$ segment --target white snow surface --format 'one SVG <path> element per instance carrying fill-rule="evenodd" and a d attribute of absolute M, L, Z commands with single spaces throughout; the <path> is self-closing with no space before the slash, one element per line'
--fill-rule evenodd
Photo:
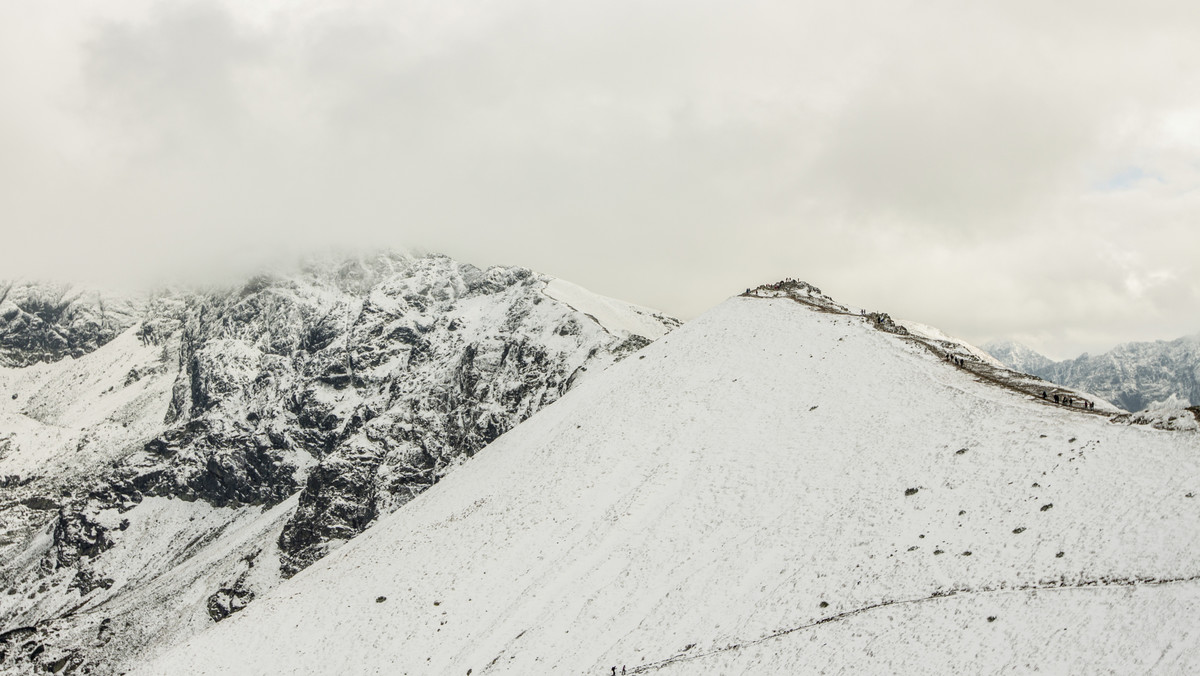
<path fill-rule="evenodd" d="M 787 299 L 734 298 L 594 378 L 502 437 L 400 511 L 232 617 L 176 647 L 137 674 L 609 674 L 612 666 L 634 673 L 762 674 L 777 673 L 1194 673 L 1200 670 L 1200 497 L 1200 435 L 1109 423 L 1105 418 L 1050 405 L 976 379 L 901 337 L 873 330 L 858 318 L 819 313 Z"/>
<path fill-rule="evenodd" d="M 669 324 L 664 323 L 662 316 L 655 311 L 596 294 L 579 286 L 561 279 L 554 278 L 549 281 L 543 291 L 548 297 L 566 304 L 576 310 L 589 316 L 608 332 L 618 336 L 638 335 L 652 340 L 662 337 L 670 328 Z"/>

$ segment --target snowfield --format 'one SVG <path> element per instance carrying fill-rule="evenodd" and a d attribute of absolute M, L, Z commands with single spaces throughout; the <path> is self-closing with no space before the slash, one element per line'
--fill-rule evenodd
<path fill-rule="evenodd" d="M 0 467 L 0 476 L 10 475 L 64 478 L 93 471 L 96 465 L 110 461 L 130 445 L 147 440 L 160 429 L 169 403 L 175 372 L 174 358 L 165 357 L 165 347 L 141 344 L 133 329 L 129 329 L 99 350 L 79 358 L 18 368 L 0 367 Z"/>
<path fill-rule="evenodd" d="M 976 378 L 906 337 L 876 330 L 866 318 L 819 311 L 787 298 L 733 298 L 585 383 L 511 431 L 402 509 L 235 615 L 143 667 L 138 674 L 572 674 L 647 673 L 1196 673 L 1200 663 L 1200 435 L 1113 423 L 1105 416 L 1062 408 Z"/>
<path fill-rule="evenodd" d="M 576 311 L 584 313 L 611 334 L 620 336 L 639 335 L 652 340 L 662 337 L 669 329 L 670 323 L 665 321 L 661 314 L 649 309 L 633 305 L 593 293 L 579 286 L 561 279 L 553 278 L 546 285 L 543 292 L 546 296 L 564 303 Z"/>

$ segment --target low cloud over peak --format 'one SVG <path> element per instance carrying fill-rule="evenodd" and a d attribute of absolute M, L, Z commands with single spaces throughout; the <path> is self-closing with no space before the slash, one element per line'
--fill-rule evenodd
<path fill-rule="evenodd" d="M 113 7 L 52 0 L 0 9 L 0 72 L 10 84 L 0 95 L 0 202 L 6 223 L 3 274 L 134 279 L 157 277 L 182 268 L 251 267 L 257 260 L 336 245 L 422 247 L 485 263 L 519 263 L 579 282 L 600 292 L 690 317 L 751 283 L 800 275 L 851 301 L 919 319 L 976 341 L 1011 335 L 1055 356 L 1106 348 L 1117 341 L 1194 334 L 1200 279 L 1191 260 L 1200 249 L 1200 28 L 1191 3 L 932 3 L 653 2 L 323 3 L 142 2 Z"/>

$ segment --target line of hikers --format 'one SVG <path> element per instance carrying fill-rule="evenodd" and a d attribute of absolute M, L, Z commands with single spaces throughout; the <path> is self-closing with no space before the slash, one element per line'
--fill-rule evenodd
<path fill-rule="evenodd" d="M 1074 407 L 1076 402 L 1076 398 L 1055 393 L 1050 396 L 1044 389 L 1041 393 L 1041 398 L 1045 400 L 1052 400 L 1057 404 L 1064 405 L 1070 407 Z M 1081 398 L 1079 401 L 1080 406 L 1086 410 L 1094 410 L 1095 403 Z"/>
<path fill-rule="evenodd" d="M 1071 407 L 1075 407 L 1077 400 L 1073 397 L 1056 393 L 1051 394 L 1044 390 L 1040 394 L 1041 398 L 1048 401 L 1052 400 L 1057 404 Z M 944 359 L 960 367 L 965 367 L 965 361 L 963 358 L 947 353 Z M 1095 410 L 1095 402 L 1080 398 L 1078 401 L 1079 406 L 1085 410 Z"/>

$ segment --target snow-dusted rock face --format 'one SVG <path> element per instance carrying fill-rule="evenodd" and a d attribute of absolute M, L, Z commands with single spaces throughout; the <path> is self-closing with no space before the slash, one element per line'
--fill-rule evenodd
<path fill-rule="evenodd" d="M 503 437 L 406 507 L 234 616 L 164 655 L 138 674 L 609 674 L 635 674 L 1197 673 L 1200 668 L 1200 565 L 1200 434 L 1119 424 L 1097 410 L 1063 406 L 1040 396 L 1045 382 L 1000 374 L 959 346 L 830 302 L 814 290 L 797 284 L 748 290 L 609 369 Z"/>
<path fill-rule="evenodd" d="M 19 673 L 59 667 L 108 673 L 241 610 L 252 600 L 413 498 L 499 436 L 564 394 L 573 385 L 637 350 L 677 325 L 676 321 L 519 268 L 480 269 L 439 256 L 380 255 L 375 258 L 313 262 L 298 274 L 256 277 L 237 289 L 159 295 L 129 307 L 128 315 L 95 321 L 81 308 L 72 321 L 8 323 L 8 363 L 35 366 L 0 370 L 0 470 L 6 493 L 0 516 L 0 633 L 0 664 L 0 669 Z M 49 350 L 45 332 L 61 335 L 69 349 Z"/>
<path fill-rule="evenodd" d="M 138 320 L 141 308 L 139 302 L 76 288 L 65 284 L 43 284 L 0 280 L 0 366 L 24 366 L 41 362 L 54 362 L 66 357 L 78 357 L 93 351 L 111 340 Z"/>
<path fill-rule="evenodd" d="M 1136 412 L 1144 410 L 1156 401 L 1165 401 L 1174 396 L 1200 406 L 1200 335 L 1180 338 L 1172 341 L 1138 342 L 1125 343 L 1103 354 L 1094 356 L 1085 354 L 1077 358 L 1055 362 L 1026 347 L 1011 343 L 989 344 L 986 348 L 992 355 L 1012 368 L 1041 377 L 1052 382 L 1093 392 L 1126 410 Z"/>

